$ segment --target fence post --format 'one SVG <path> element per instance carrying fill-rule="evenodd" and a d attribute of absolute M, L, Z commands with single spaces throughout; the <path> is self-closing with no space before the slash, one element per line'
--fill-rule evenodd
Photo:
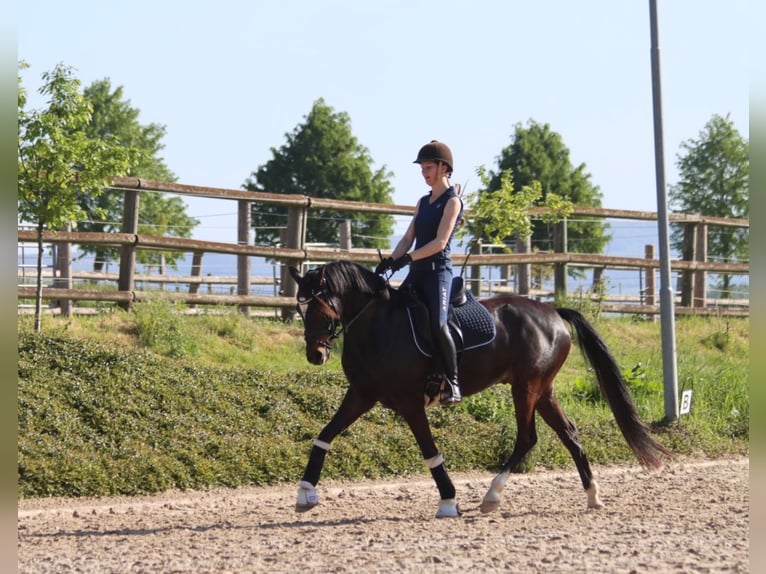
<path fill-rule="evenodd" d="M 136 252 L 136 243 L 128 245 L 122 245 L 120 248 L 120 266 L 118 282 L 118 290 L 134 292 L 135 282 Z M 138 190 L 125 190 L 123 219 L 122 224 L 122 233 L 137 234 L 138 226 L 139 204 L 139 194 Z M 119 302 L 119 306 L 125 310 L 129 310 L 131 305 L 130 302 Z"/>
<path fill-rule="evenodd" d="M 54 266 L 54 277 L 53 286 L 57 288 L 68 289 L 72 289 L 72 271 L 71 267 L 72 257 L 72 244 L 68 242 L 60 242 L 56 244 L 56 258 Z M 73 304 L 71 299 L 62 299 L 57 302 L 60 309 L 61 315 L 67 318 L 71 316 Z M 72 229 L 71 223 L 68 223 L 65 230 L 70 232 Z"/>
<path fill-rule="evenodd" d="M 656 303 L 656 275 L 655 268 L 650 266 L 644 267 L 645 279 L 645 304 L 648 306 L 654 306 Z M 651 244 L 647 244 L 645 247 L 645 258 L 649 260 L 654 260 L 655 256 L 655 247 Z M 649 314 L 648 319 L 652 321 L 656 320 L 656 314 Z"/>
<path fill-rule="evenodd" d="M 301 249 L 304 247 L 305 228 L 306 208 L 297 206 L 289 206 L 288 211 L 287 228 L 285 236 L 286 248 Z M 281 289 L 283 296 L 290 297 L 295 297 L 297 293 L 297 286 L 290 275 L 288 268 L 288 264 L 282 262 L 281 269 Z M 282 319 L 291 322 L 295 320 L 296 311 L 292 308 L 282 308 Z"/>
<path fill-rule="evenodd" d="M 346 219 L 341 222 L 339 228 L 339 245 L 341 250 L 347 251 L 352 249 L 351 219 Z"/>
<path fill-rule="evenodd" d="M 192 257 L 191 271 L 190 273 L 192 277 L 201 278 L 202 262 L 204 252 L 200 251 L 194 251 Z M 189 294 L 196 294 L 199 292 L 200 284 L 199 282 L 191 282 L 189 285 Z M 191 309 L 196 308 L 196 304 L 191 303 L 187 306 Z"/>
<path fill-rule="evenodd" d="M 706 272 L 703 270 L 694 271 L 693 294 L 693 307 L 706 307 Z M 699 262 L 707 262 L 708 224 L 701 223 L 696 226 L 696 236 L 695 249 L 696 255 L 695 260 Z"/>
<path fill-rule="evenodd" d="M 567 263 L 556 263 L 554 266 L 554 297 L 559 298 L 566 297 L 567 293 Z M 554 225 L 553 234 L 553 245 L 555 253 L 567 253 L 567 223 L 565 218 Z"/>
<path fill-rule="evenodd" d="M 237 241 L 238 245 L 250 245 L 251 213 L 251 202 L 244 200 L 238 200 L 238 218 Z M 250 289 L 251 261 L 249 255 L 239 254 L 237 257 L 237 295 L 249 295 Z M 249 316 L 249 305 L 238 305 L 239 312 L 245 316 Z"/>
<path fill-rule="evenodd" d="M 158 273 L 161 277 L 166 275 L 167 273 L 166 255 L 162 252 L 159 253 L 159 258 Z M 167 290 L 167 285 L 164 281 L 160 281 L 160 290 L 164 292 Z"/>
<path fill-rule="evenodd" d="M 687 261 L 692 261 L 696 260 L 696 239 L 697 229 L 696 224 L 690 223 L 686 223 L 683 228 L 682 260 Z M 690 307 L 693 305 L 694 278 L 694 272 L 689 270 L 683 270 L 680 275 L 681 306 Z"/>
<path fill-rule="evenodd" d="M 481 265 L 470 265 L 470 290 L 473 295 L 477 297 L 481 296 Z M 481 254 L 481 240 L 471 242 L 469 250 L 469 254 Z"/>
<path fill-rule="evenodd" d="M 603 287 L 603 273 L 605 268 L 602 266 L 600 267 L 594 267 L 593 270 L 592 280 L 591 287 L 591 292 L 594 293 L 601 294 Z"/>
<path fill-rule="evenodd" d="M 505 264 L 500 266 L 502 284 L 506 286 L 512 286 L 511 282 L 513 274 L 512 271 L 512 265 Z"/>
<path fill-rule="evenodd" d="M 531 289 L 531 264 L 527 263 L 517 264 L 517 293 L 521 295 L 528 296 Z M 517 233 L 516 238 L 516 249 L 518 253 L 522 254 L 531 253 L 531 235 L 523 238 Z"/>

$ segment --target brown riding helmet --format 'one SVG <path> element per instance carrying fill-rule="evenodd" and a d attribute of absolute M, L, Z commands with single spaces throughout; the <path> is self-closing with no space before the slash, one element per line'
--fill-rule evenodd
<path fill-rule="evenodd" d="M 445 144 L 436 140 L 433 140 L 420 148 L 416 159 L 413 163 L 421 163 L 424 161 L 431 161 L 439 163 L 443 163 L 448 165 L 450 175 L 453 170 L 453 157 L 450 148 Z"/>

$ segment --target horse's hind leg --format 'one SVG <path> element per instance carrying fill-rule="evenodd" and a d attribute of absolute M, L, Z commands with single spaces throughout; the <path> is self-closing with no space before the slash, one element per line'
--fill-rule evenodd
<path fill-rule="evenodd" d="M 593 477 L 589 462 L 581 444 L 578 431 L 573 423 L 566 415 L 552 392 L 548 392 L 537 404 L 537 410 L 548 425 L 554 430 L 570 453 L 575 463 L 583 485 L 588 497 L 588 508 L 602 508 L 603 504 L 599 498 L 598 491 L 598 486 Z"/>
<path fill-rule="evenodd" d="M 512 453 L 499 474 L 495 476 L 488 491 L 481 502 L 480 509 L 483 514 L 497 510 L 501 499 L 501 494 L 512 471 L 520 464 L 524 457 L 536 444 L 537 438 L 535 426 L 534 395 L 530 390 L 534 385 L 518 385 L 512 387 L 512 394 L 514 402 L 516 423 L 517 423 L 517 435 Z"/>
<path fill-rule="evenodd" d="M 333 439 L 375 405 L 375 401 L 363 397 L 352 388 L 349 388 L 340 406 L 331 420 L 322 430 L 314 441 L 307 465 L 298 489 L 297 499 L 295 508 L 297 512 L 305 512 L 318 505 L 319 499 L 316 489 L 327 452 Z"/>

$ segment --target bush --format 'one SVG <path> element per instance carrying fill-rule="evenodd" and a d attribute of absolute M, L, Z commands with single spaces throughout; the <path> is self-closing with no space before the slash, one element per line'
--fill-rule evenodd
<path fill-rule="evenodd" d="M 21 497 L 106 495 L 151 493 L 172 488 L 206 488 L 297 481 L 302 474 L 313 439 L 333 415 L 348 387 L 337 359 L 321 368 L 307 365 L 300 349 L 302 332 L 294 326 L 235 317 L 209 322 L 207 318 L 187 317 L 165 301 L 146 302 L 136 313 L 108 317 L 108 330 L 96 326 L 93 318 L 82 319 L 88 330 L 67 323 L 38 335 L 21 328 L 18 338 L 18 490 Z M 659 440 L 674 453 L 712 455 L 748 452 L 749 427 L 747 322 L 729 324 L 725 350 L 709 342 L 721 326 L 698 319 L 678 322 L 678 370 L 682 388 L 693 388 L 692 411 L 675 424 L 658 426 Z M 509 385 L 496 385 L 450 409 L 428 409 L 432 432 L 450 470 L 498 470 L 511 454 L 517 430 Z M 421 454 L 408 427 L 396 414 L 378 405 L 337 438 L 327 459 L 323 477 L 350 478 L 393 476 L 425 472 Z M 573 352 L 558 377 L 555 390 L 564 410 L 578 428 L 586 452 L 593 465 L 635 462 L 580 355 Z M 621 365 L 641 418 L 650 423 L 663 419 L 662 374 L 658 324 L 601 319 L 598 327 Z M 552 431 L 537 417 L 538 443 L 518 470 L 525 471 L 537 467 L 574 469 L 572 458 Z M 109 333 L 123 329 L 115 322 L 135 319 L 134 334 L 155 332 L 150 347 L 108 342 Z M 206 353 L 212 348 L 241 347 L 243 336 L 268 352 L 231 355 L 237 359 L 214 361 Z M 195 341 L 198 356 L 191 356 L 184 342 L 182 355 L 167 353 L 172 341 Z"/>
<path fill-rule="evenodd" d="M 159 297 L 137 303 L 133 306 L 137 335 L 141 344 L 160 353 L 173 357 L 182 357 L 195 354 L 195 341 L 186 330 L 183 317 L 180 312 L 185 306 L 181 303 L 175 303 Z"/>

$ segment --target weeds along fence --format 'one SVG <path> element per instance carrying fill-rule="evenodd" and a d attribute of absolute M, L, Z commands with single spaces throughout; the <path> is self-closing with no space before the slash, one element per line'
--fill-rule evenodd
<path fill-rule="evenodd" d="M 236 306 L 243 312 L 270 310 L 286 319 L 293 318 L 296 287 L 286 271 L 289 266 L 303 267 L 342 258 L 370 266 L 379 262 L 378 250 L 354 248 L 348 220 L 339 225 L 338 246 L 306 244 L 306 224 L 312 210 L 322 209 L 350 213 L 372 213 L 412 216 L 415 207 L 195 186 L 125 177 L 114 179 L 108 193 L 124 193 L 124 210 L 120 233 L 87 233 L 72 231 L 43 231 L 43 243 L 57 247 L 52 268 L 43 270 L 43 298 L 64 315 L 80 311 L 82 302 L 97 303 L 101 309 L 116 306 L 129 309 L 130 304 L 154 298 L 165 284 L 184 285 L 184 289 L 162 295 L 192 307 L 216 305 Z M 643 258 L 569 252 L 566 219 L 555 226 L 552 252 L 533 252 L 529 241 L 517 241 L 512 252 L 492 253 L 494 246 L 477 244 L 469 254 L 452 253 L 453 265 L 468 268 L 467 284 L 477 296 L 512 292 L 541 299 L 568 298 L 595 305 L 603 312 L 639 314 L 652 317 L 660 313 L 655 280 L 661 263 L 655 258 L 653 245 L 645 245 Z M 684 250 L 681 258 L 671 261 L 671 270 L 677 274 L 676 314 L 749 315 L 749 297 L 708 297 L 707 274 L 749 276 L 749 262 L 708 262 L 707 238 L 709 227 L 749 228 L 749 220 L 671 213 L 670 222 L 684 225 Z M 140 195 L 146 191 L 212 198 L 237 202 L 237 244 L 138 234 Z M 252 245 L 251 207 L 258 204 L 286 206 L 287 220 L 279 245 Z M 190 275 L 148 275 L 137 272 L 136 250 L 182 251 L 193 256 Z M 118 273 L 72 271 L 72 246 L 116 246 L 120 252 Z M 606 270 L 634 270 L 642 276 L 642 287 L 635 293 L 616 295 L 605 292 L 602 279 Z M 576 207 L 573 216 L 644 221 L 657 221 L 655 212 Z M 203 275 L 203 261 L 206 253 L 235 254 L 237 261 L 237 276 Z M 19 302 L 35 299 L 36 268 L 19 262 Z M 592 282 L 586 289 L 568 290 L 569 267 L 592 269 Z M 251 258 L 262 258 L 275 264 L 273 277 L 252 277 Z M 37 242 L 36 231 L 18 228 L 19 247 Z M 230 294 L 200 292 L 200 286 L 230 284 Z M 252 294 L 253 285 L 273 285 L 273 295 Z M 545 288 L 544 277 L 552 277 L 552 284 Z M 491 279 L 491 270 L 497 270 L 498 279 Z M 74 279 L 85 284 L 74 287 Z"/>

